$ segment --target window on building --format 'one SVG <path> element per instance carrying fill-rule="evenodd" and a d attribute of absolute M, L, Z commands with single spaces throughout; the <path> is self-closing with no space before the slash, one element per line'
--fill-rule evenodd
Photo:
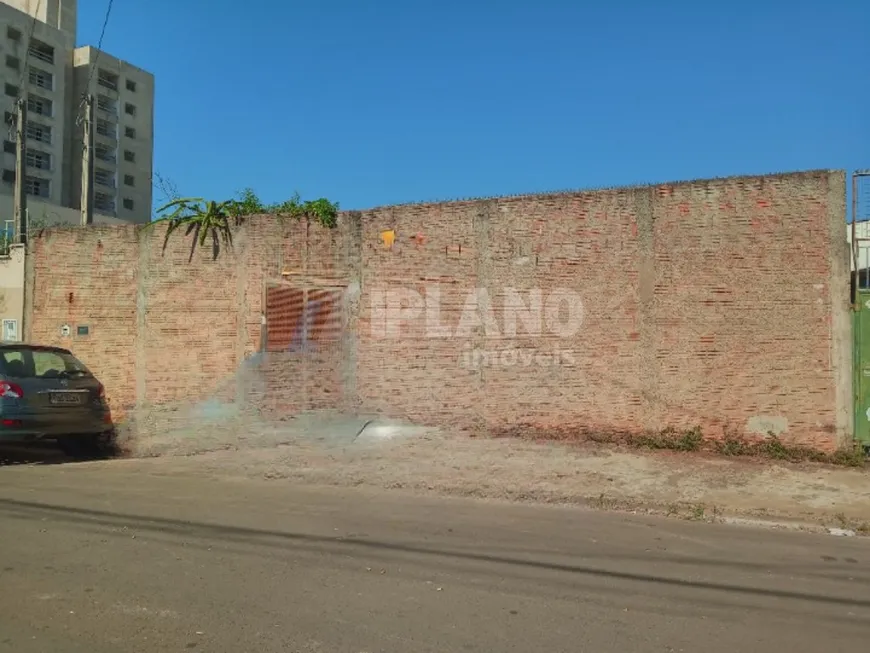
<path fill-rule="evenodd" d="M 12 97 L 19 97 L 19 88 L 13 84 L 5 83 L 5 95 Z"/>
<path fill-rule="evenodd" d="M 101 110 L 112 114 L 117 115 L 117 109 L 116 105 L 113 100 L 106 96 L 98 93 L 97 98 L 97 108 Z"/>
<path fill-rule="evenodd" d="M 136 106 L 130 103 L 125 103 L 125 112 L 127 115 L 134 116 L 136 115 Z"/>
<path fill-rule="evenodd" d="M 15 179 L 15 171 L 10 169 L 4 169 L 2 174 L 2 178 L 3 182 L 13 183 Z"/>
<path fill-rule="evenodd" d="M 104 145 L 97 143 L 95 146 L 94 154 L 97 159 L 109 162 L 115 162 L 115 156 L 110 148 Z"/>
<path fill-rule="evenodd" d="M 124 160 L 128 162 L 135 162 L 135 153 L 129 150 L 125 150 L 124 153 Z"/>
<path fill-rule="evenodd" d="M 52 73 L 39 69 L 40 68 L 29 67 L 29 82 L 33 85 L 43 89 L 52 90 L 54 89 L 54 77 Z"/>
<path fill-rule="evenodd" d="M 117 75 L 103 69 L 98 69 L 97 84 L 106 88 L 115 91 L 118 89 L 118 77 Z"/>
<path fill-rule="evenodd" d="M 94 204 L 96 210 L 106 213 L 115 213 L 115 205 L 113 197 L 110 194 L 97 191 L 94 195 Z"/>
<path fill-rule="evenodd" d="M 26 177 L 24 184 L 26 193 L 32 196 L 46 198 L 50 196 L 50 180 L 33 177 Z"/>
<path fill-rule="evenodd" d="M 45 170 L 51 170 L 51 154 L 27 147 L 25 154 L 26 165 L 29 167 Z"/>
<path fill-rule="evenodd" d="M 135 128 L 131 127 L 125 127 L 125 136 L 129 138 L 136 138 L 136 132 Z"/>
<path fill-rule="evenodd" d="M 21 63 L 19 58 L 10 55 L 6 55 L 6 67 L 16 70 L 20 70 Z"/>
<path fill-rule="evenodd" d="M 16 153 L 16 142 L 8 140 L 4 140 L 3 149 L 5 153 L 12 153 L 12 154 Z"/>
<path fill-rule="evenodd" d="M 29 120 L 27 122 L 27 135 L 28 139 L 50 144 L 52 141 L 52 130 L 50 126 L 45 125 Z"/>
<path fill-rule="evenodd" d="M 134 92 L 136 92 L 137 87 L 135 81 L 127 79 L 126 82 L 126 87 L 127 91 Z"/>
<path fill-rule="evenodd" d="M 51 100 L 30 93 L 28 96 L 27 106 L 28 104 L 28 110 L 34 114 L 46 116 L 53 116 L 53 104 Z"/>
<path fill-rule="evenodd" d="M 133 175 L 125 174 L 124 177 L 124 184 L 131 187 L 135 186 L 135 179 Z"/>
<path fill-rule="evenodd" d="M 45 43 L 34 38 L 31 38 L 28 50 L 30 56 L 50 64 L 54 64 L 54 48 L 48 44 Z"/>
<path fill-rule="evenodd" d="M 22 37 L 22 32 L 17 29 L 13 27 L 9 26 L 7 29 L 7 38 L 12 41 L 20 41 Z"/>
<path fill-rule="evenodd" d="M 108 120 L 97 118 L 96 123 L 96 132 L 102 136 L 111 138 L 115 138 L 116 134 L 116 125 Z"/>
<path fill-rule="evenodd" d="M 134 202 L 132 199 L 126 198 L 123 201 L 123 206 L 125 210 L 133 210 L 134 208 Z"/>
<path fill-rule="evenodd" d="M 95 183 L 105 186 L 114 188 L 115 185 L 113 173 L 104 169 L 96 168 L 94 172 L 94 179 Z"/>

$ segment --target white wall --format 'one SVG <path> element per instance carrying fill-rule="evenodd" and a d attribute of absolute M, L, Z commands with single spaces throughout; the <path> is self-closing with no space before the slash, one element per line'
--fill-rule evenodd
<path fill-rule="evenodd" d="M 2 329 L 4 325 L 2 321 L 9 320 L 14 320 L 17 333 L 17 340 L 21 340 L 23 336 L 21 332 L 24 307 L 25 247 L 17 245 L 10 248 L 8 256 L 0 256 L 0 321 L 0 340 L 7 340 L 7 335 Z"/>
<path fill-rule="evenodd" d="M 30 196 L 28 202 L 28 213 L 31 229 L 37 229 L 49 226 L 64 224 L 80 224 L 81 214 L 79 210 L 38 201 Z M 6 226 L 9 220 L 14 227 L 14 206 L 13 197 L 0 194 L 0 233 Z M 112 217 L 94 214 L 94 224 L 129 224 L 128 221 Z"/>
<path fill-rule="evenodd" d="M 858 242 L 858 251 L 859 269 L 863 269 L 870 268 L 870 240 Z M 855 224 L 856 235 L 857 239 L 870 239 L 870 221 L 863 221 Z M 852 245 L 852 223 L 846 224 L 847 232 L 847 242 Z M 855 262 L 850 250 L 851 270 L 855 271 Z"/>

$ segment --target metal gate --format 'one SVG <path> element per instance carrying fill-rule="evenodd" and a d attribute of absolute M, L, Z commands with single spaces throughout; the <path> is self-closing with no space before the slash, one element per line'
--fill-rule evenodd
<path fill-rule="evenodd" d="M 855 439 L 866 448 L 870 448 L 870 171 L 860 171 L 853 174 L 852 193 L 852 222 L 850 226 L 852 257 L 853 352 L 854 428 Z"/>
<path fill-rule="evenodd" d="M 348 398 L 345 389 L 345 287 L 301 287 L 282 282 L 268 282 L 265 287 L 264 308 L 265 321 L 262 345 L 265 356 L 262 369 L 266 383 L 266 402 L 269 409 L 285 415 L 310 410 L 342 408 Z"/>
<path fill-rule="evenodd" d="M 264 350 L 270 352 L 286 352 L 307 353 L 332 349 L 340 345 L 343 333 L 343 304 L 344 288 L 301 288 L 279 283 L 267 283 L 265 291 L 265 328 Z"/>

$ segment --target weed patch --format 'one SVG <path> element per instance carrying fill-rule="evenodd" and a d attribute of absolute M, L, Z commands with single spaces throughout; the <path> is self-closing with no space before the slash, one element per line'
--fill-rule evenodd
<path fill-rule="evenodd" d="M 646 434 L 638 437 L 635 442 L 635 445 L 652 449 L 681 451 L 684 452 L 692 452 L 701 450 L 703 443 L 703 435 L 699 426 L 683 432 L 679 432 L 675 429 L 670 427 L 656 433 Z"/>
<path fill-rule="evenodd" d="M 853 448 L 845 448 L 837 450 L 832 456 L 831 462 L 837 465 L 863 468 L 867 463 L 867 457 L 861 447 L 857 446 Z"/>
<path fill-rule="evenodd" d="M 715 441 L 714 446 L 717 453 L 726 456 L 747 456 L 752 455 L 752 445 L 744 439 L 728 434 L 724 439 Z"/>
<path fill-rule="evenodd" d="M 692 521 L 700 521 L 705 519 L 706 513 L 706 507 L 702 504 L 699 504 L 692 506 L 689 517 Z"/>
<path fill-rule="evenodd" d="M 765 440 L 753 441 L 738 436 L 728 435 L 724 438 L 713 443 L 714 450 L 721 455 L 728 456 L 757 457 L 796 463 L 805 462 L 827 463 L 841 466 L 864 467 L 867 461 L 861 447 L 842 448 L 830 454 L 826 453 L 801 445 L 789 445 L 783 442 L 771 432 Z"/>
<path fill-rule="evenodd" d="M 827 453 L 802 445 L 793 445 L 785 443 L 772 433 L 762 439 L 751 439 L 727 431 L 722 439 L 706 439 L 699 425 L 683 431 L 670 426 L 659 431 L 650 431 L 640 434 L 623 431 L 600 431 L 572 428 L 552 428 L 542 431 L 531 425 L 516 425 L 491 434 L 497 437 L 517 437 L 539 441 L 576 442 L 589 442 L 599 444 L 663 451 L 671 451 L 688 453 L 707 451 L 730 457 L 751 457 L 795 463 L 812 462 L 859 468 L 867 467 L 868 457 L 860 446 L 842 448 L 832 453 Z"/>
<path fill-rule="evenodd" d="M 867 466 L 867 457 L 860 446 L 842 448 L 832 453 L 827 453 L 802 445 L 791 445 L 784 442 L 773 433 L 769 433 L 767 438 L 760 440 L 752 440 L 729 433 L 721 440 L 706 441 L 699 426 L 686 431 L 678 431 L 672 428 L 631 438 L 622 438 L 621 443 L 642 448 L 683 452 L 711 451 L 727 457 L 751 457 L 795 463 L 807 462 L 824 463 L 842 466 L 861 468 Z"/>

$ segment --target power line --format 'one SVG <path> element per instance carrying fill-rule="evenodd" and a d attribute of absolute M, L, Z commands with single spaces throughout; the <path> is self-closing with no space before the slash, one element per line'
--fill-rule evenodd
<path fill-rule="evenodd" d="M 37 0 L 36 6 L 32 20 L 31 26 L 26 44 L 25 43 L 26 48 L 23 63 L 20 83 L 19 86 L 19 97 L 21 97 L 21 93 L 27 73 L 27 69 L 29 54 L 30 54 L 31 44 L 38 19 L 37 18 L 42 0 Z"/>
<path fill-rule="evenodd" d="M 36 8 L 35 8 L 27 40 L 25 43 L 25 52 L 22 65 L 21 74 L 18 86 L 18 92 L 17 96 L 13 102 L 13 109 L 17 106 L 18 102 L 25 96 L 23 92 L 24 88 L 25 79 L 27 75 L 27 67 L 31 44 L 38 19 L 37 18 L 41 4 L 41 0 L 37 0 Z M 8 122 L 10 129 L 14 128 L 15 122 L 14 116 Z"/>
<path fill-rule="evenodd" d="M 102 47 L 114 0 L 109 0 L 107 6 L 101 31 L 97 46 L 97 53 L 94 59 L 81 100 L 78 108 L 77 123 L 80 123 L 82 118 L 81 113 L 86 101 L 86 97 L 89 91 L 92 80 L 97 68 L 97 64 L 101 53 Z"/>

